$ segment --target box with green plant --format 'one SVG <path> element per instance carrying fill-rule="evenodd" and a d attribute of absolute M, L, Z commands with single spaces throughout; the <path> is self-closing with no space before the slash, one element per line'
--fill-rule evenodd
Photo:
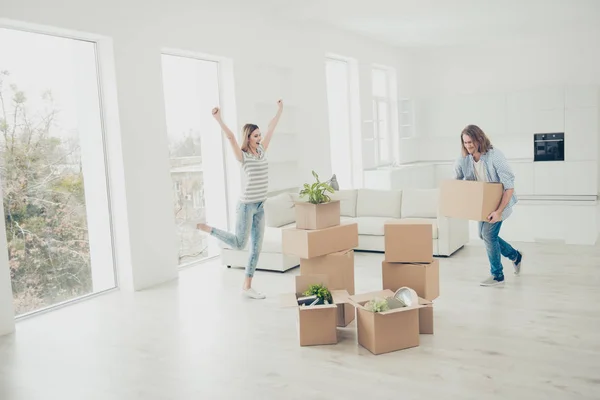
<path fill-rule="evenodd" d="M 305 183 L 299 193 L 301 199 L 306 199 L 306 201 L 295 202 L 296 228 L 301 229 L 309 230 L 322 229 L 340 225 L 340 201 L 331 199 L 330 195 L 335 192 L 328 182 L 321 182 L 317 173 L 313 171 L 311 172 L 316 181 L 312 183 Z"/>
<path fill-rule="evenodd" d="M 400 287 L 393 295 L 389 295 L 382 297 L 376 297 L 366 303 L 364 307 L 368 311 L 375 312 L 383 312 L 398 308 L 403 308 L 418 305 L 419 303 L 417 294 L 413 289 L 405 287 Z M 393 292 L 387 291 L 391 294 Z"/>
<path fill-rule="evenodd" d="M 376 313 L 377 312 L 384 312 L 389 310 L 390 308 L 387 299 L 377 298 L 376 298 L 366 303 L 364 307 L 369 311 Z"/>
<path fill-rule="evenodd" d="M 358 343 L 374 354 L 382 354 L 413 347 L 419 346 L 421 307 L 415 292 L 411 288 L 403 287 L 394 292 L 388 289 L 351 297 L 350 301 L 355 304 L 356 310 Z M 430 316 L 427 323 L 432 324 Z"/>
<path fill-rule="evenodd" d="M 327 304 L 333 304 L 332 296 L 330 292 L 327 287 L 322 284 L 314 284 L 309 286 L 308 290 L 303 293 L 305 296 L 316 296 L 320 300 L 314 305 Z"/>

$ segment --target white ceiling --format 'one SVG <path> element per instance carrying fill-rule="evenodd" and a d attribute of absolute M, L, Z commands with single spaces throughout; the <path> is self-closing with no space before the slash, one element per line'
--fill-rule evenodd
<path fill-rule="evenodd" d="M 252 0 L 253 9 L 274 12 L 283 17 L 321 23 L 341 29 L 355 32 L 397 46 L 442 46 L 504 42 L 544 38 L 557 38 L 572 34 L 598 34 L 600 30 L 600 0 Z"/>

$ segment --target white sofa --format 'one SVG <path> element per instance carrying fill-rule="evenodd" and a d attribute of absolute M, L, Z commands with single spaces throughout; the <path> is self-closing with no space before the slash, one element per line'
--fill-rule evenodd
<path fill-rule="evenodd" d="M 450 256 L 469 241 L 469 221 L 448 218 L 438 215 L 438 189 L 406 189 L 399 191 L 363 189 L 337 191 L 331 197 L 335 200 L 340 200 L 341 221 L 354 221 L 358 223 L 359 243 L 355 250 L 384 252 L 384 225 L 386 221 L 405 219 L 432 224 L 433 250 L 435 256 Z M 295 218 L 294 201 L 305 201 L 295 193 L 283 193 L 267 199 L 265 203 L 265 232 L 262 250 L 257 268 L 262 270 L 285 271 L 299 265 L 299 257 L 282 255 L 282 228 L 295 227 Z M 244 250 L 237 250 L 221 243 L 221 263 L 230 267 L 244 267 L 247 263 L 250 240 Z"/>

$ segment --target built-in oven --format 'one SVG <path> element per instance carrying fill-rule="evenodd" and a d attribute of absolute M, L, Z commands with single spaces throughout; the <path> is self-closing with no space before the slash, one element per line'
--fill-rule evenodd
<path fill-rule="evenodd" d="M 564 161 L 564 132 L 559 133 L 540 133 L 534 134 L 534 161 Z"/>

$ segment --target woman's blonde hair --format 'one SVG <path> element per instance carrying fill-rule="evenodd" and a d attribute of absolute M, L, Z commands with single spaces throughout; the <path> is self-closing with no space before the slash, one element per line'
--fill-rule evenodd
<path fill-rule="evenodd" d="M 473 142 L 477 147 L 478 152 L 484 154 L 494 147 L 493 146 L 488 138 L 481 128 L 475 125 L 467 125 L 463 130 L 460 137 L 461 143 L 461 150 L 463 157 L 467 157 L 468 153 L 464 146 L 463 135 L 469 136 Z"/>
<path fill-rule="evenodd" d="M 243 133 L 244 137 L 242 142 L 241 149 L 242 151 L 247 152 L 249 148 L 249 139 L 252 134 L 255 130 L 260 128 L 257 125 L 248 123 L 243 126 Z"/>

